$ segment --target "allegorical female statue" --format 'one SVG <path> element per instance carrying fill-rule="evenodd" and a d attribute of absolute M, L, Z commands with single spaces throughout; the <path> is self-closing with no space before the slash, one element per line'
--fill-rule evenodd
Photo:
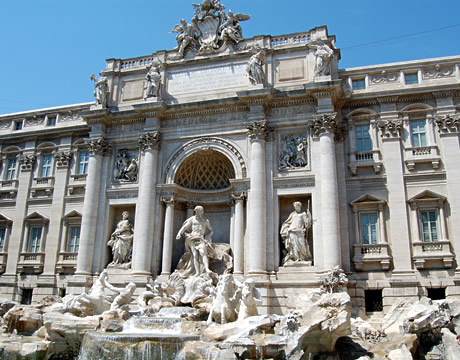
<path fill-rule="evenodd" d="M 308 232 L 312 225 L 312 220 L 310 212 L 307 207 L 307 212 L 302 211 L 302 204 L 297 201 L 293 203 L 295 210 L 290 214 L 288 218 L 282 225 L 280 233 L 285 245 L 286 254 L 282 261 L 282 265 L 289 261 L 311 261 L 312 258 L 307 239 Z"/>
<path fill-rule="evenodd" d="M 132 245 L 134 233 L 133 228 L 131 224 L 128 219 L 129 215 L 129 211 L 124 211 L 122 214 L 122 219 L 118 223 L 116 229 L 112 234 L 108 242 L 108 246 L 112 247 L 113 261 L 110 265 L 119 265 L 131 262 L 131 257 Z"/>

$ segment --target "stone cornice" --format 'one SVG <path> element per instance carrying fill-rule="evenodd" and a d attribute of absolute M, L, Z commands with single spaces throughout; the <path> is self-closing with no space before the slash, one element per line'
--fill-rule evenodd
<path fill-rule="evenodd" d="M 156 150 L 160 150 L 160 146 L 161 134 L 157 131 L 153 131 L 155 132 L 147 132 L 143 134 L 140 135 L 138 140 L 140 147 L 141 151 L 144 152 L 150 149 Z"/>

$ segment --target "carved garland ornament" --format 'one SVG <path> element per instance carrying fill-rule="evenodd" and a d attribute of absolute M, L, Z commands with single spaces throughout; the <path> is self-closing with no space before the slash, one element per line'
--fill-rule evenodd
<path fill-rule="evenodd" d="M 184 152 L 188 149 L 198 144 L 214 143 L 219 144 L 223 146 L 233 153 L 237 158 L 240 164 L 242 171 L 242 177 L 246 178 L 247 174 L 247 167 L 243 158 L 239 151 L 232 145 L 226 141 L 221 139 L 209 137 L 204 137 L 193 141 L 185 145 L 177 151 L 168 163 L 165 173 L 167 174 L 170 170 L 175 160 Z"/>
<path fill-rule="evenodd" d="M 270 136 L 273 131 L 274 133 L 274 128 L 269 125 L 268 125 L 266 121 L 257 121 L 253 123 L 248 125 L 247 124 L 248 133 L 247 133 L 251 141 L 262 140 L 268 141 Z"/>
<path fill-rule="evenodd" d="M 378 126 L 381 131 L 381 137 L 384 138 L 398 138 L 400 135 L 400 131 L 402 128 L 402 120 L 382 120 L 378 122 Z"/>
<path fill-rule="evenodd" d="M 153 132 L 147 132 L 141 135 L 140 135 L 138 140 L 141 151 L 144 152 L 150 149 L 155 150 L 160 150 L 160 146 L 161 134 L 157 131 Z"/>
<path fill-rule="evenodd" d="M 455 117 L 451 115 L 448 115 L 444 117 L 439 117 L 435 119 L 435 122 L 438 127 L 439 134 L 458 133 L 458 127 L 460 124 L 460 117 Z"/>
<path fill-rule="evenodd" d="M 94 139 L 90 139 L 88 143 L 88 148 L 91 155 L 99 155 L 106 156 L 110 155 L 112 149 L 112 145 L 105 139 L 101 137 L 101 138 Z"/>

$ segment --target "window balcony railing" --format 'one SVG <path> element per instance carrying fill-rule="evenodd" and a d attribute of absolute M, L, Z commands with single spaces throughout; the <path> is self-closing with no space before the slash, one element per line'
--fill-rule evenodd
<path fill-rule="evenodd" d="M 353 244 L 353 262 L 356 270 L 360 271 L 377 270 L 389 270 L 391 263 L 391 258 L 389 246 L 387 243 L 381 243 L 377 244 Z"/>
<path fill-rule="evenodd" d="M 418 269 L 437 268 L 441 267 L 448 268 L 452 268 L 454 260 L 454 256 L 451 247 L 450 241 L 446 240 L 431 242 L 414 242 L 413 245 L 414 251 L 413 260 L 416 268 Z"/>
<path fill-rule="evenodd" d="M 3 189 L 17 189 L 19 184 L 19 181 L 16 179 L 12 179 L 14 180 L 0 180 L 0 187 Z"/>
<path fill-rule="evenodd" d="M 76 271 L 78 253 L 76 252 L 60 252 L 58 256 L 58 260 L 56 264 L 56 272 L 59 273 L 72 273 Z"/>
<path fill-rule="evenodd" d="M 431 163 L 433 169 L 435 170 L 439 168 L 440 164 L 440 156 L 438 147 L 435 145 L 429 145 L 431 146 L 415 147 L 409 147 L 405 148 L 405 163 L 409 171 L 415 170 L 417 164 L 426 163 Z"/>
<path fill-rule="evenodd" d="M 39 252 L 35 253 L 29 252 L 21 252 L 19 260 L 17 267 L 19 273 L 27 272 L 40 273 L 43 271 L 44 261 L 45 257 L 45 253 Z"/>
<path fill-rule="evenodd" d="M 352 175 L 356 175 L 358 168 L 363 167 L 373 167 L 375 172 L 376 173 L 380 173 L 382 166 L 382 159 L 381 154 L 379 150 L 372 150 L 368 151 L 351 152 L 349 155 L 349 168 Z"/>

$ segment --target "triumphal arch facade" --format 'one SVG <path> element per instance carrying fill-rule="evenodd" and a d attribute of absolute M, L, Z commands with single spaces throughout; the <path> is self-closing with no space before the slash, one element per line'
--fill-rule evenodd
<path fill-rule="evenodd" d="M 262 295 L 265 312 L 288 312 L 290 297 L 319 286 L 322 275 L 337 265 L 349 276 L 348 290 L 357 306 L 388 307 L 400 296 L 416 297 L 433 293 L 455 298 L 460 296 L 460 277 L 456 254 L 460 246 L 460 199 L 458 192 L 460 99 L 458 89 L 460 57 L 451 57 L 339 70 L 340 50 L 324 25 L 295 35 L 243 37 L 242 29 L 251 16 L 226 10 L 221 2 L 202 2 L 188 20 L 180 19 L 172 31 L 176 33 L 177 48 L 130 59 L 108 59 L 99 76 L 92 74 L 95 102 L 0 116 L 0 137 L 2 161 L 0 219 L 0 284 L 2 295 L 15 299 L 31 296 L 34 302 L 46 296 L 79 293 L 88 289 L 96 276 L 106 268 L 114 284 L 133 282 L 141 289 L 151 278 L 167 281 L 189 248 L 180 230 L 201 206 L 214 242 L 226 269 L 237 276 L 254 278 Z"/>

